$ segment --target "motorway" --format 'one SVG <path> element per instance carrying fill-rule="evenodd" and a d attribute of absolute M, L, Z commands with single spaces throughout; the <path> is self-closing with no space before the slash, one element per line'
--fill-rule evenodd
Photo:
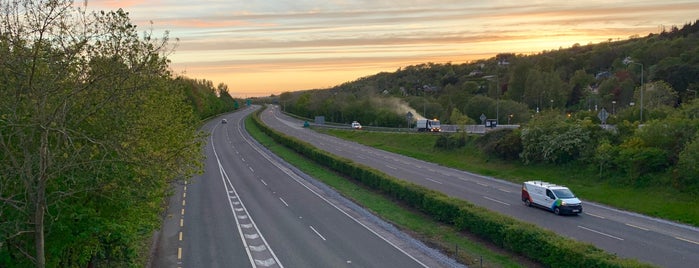
<path fill-rule="evenodd" d="M 592 244 L 598 247 L 621 257 L 636 259 L 662 267 L 696 267 L 699 263 L 699 228 L 633 213 L 586 201 L 582 197 L 584 212 L 577 216 L 559 216 L 542 209 L 525 207 L 521 201 L 521 185 L 493 178 L 445 167 L 400 155 L 376 149 L 315 132 L 310 129 L 302 127 L 303 122 L 282 114 L 277 107 L 271 107 L 262 113 L 262 121 L 274 129 L 303 140 L 331 153 L 374 168 L 394 177 L 415 183 L 473 203 L 486 208 L 553 231 L 561 235 Z"/>
<path fill-rule="evenodd" d="M 243 119 L 257 108 L 249 107 L 240 111 L 222 116 L 207 123 L 202 129 L 210 133 L 205 150 L 207 155 L 203 174 L 183 182 L 174 189 L 162 229 L 156 237 L 151 267 L 439 267 L 449 267 L 460 266 L 451 259 L 417 241 L 321 184 L 275 156 L 251 138 L 244 129 Z M 226 124 L 220 123 L 223 118 L 228 119 Z"/>

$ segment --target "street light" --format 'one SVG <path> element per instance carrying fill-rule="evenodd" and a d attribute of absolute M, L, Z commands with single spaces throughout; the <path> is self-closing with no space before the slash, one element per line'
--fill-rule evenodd
<path fill-rule="evenodd" d="M 614 99 L 612 102 L 613 109 L 612 114 L 615 114 L 615 106 L 616 102 Z"/>
<path fill-rule="evenodd" d="M 640 66 L 641 68 L 641 81 L 640 100 L 640 121 L 642 124 L 643 118 L 643 106 L 644 82 L 643 78 L 644 70 L 643 64 L 635 62 L 629 57 L 626 57 L 622 62 L 626 65 L 632 64 L 636 64 Z"/>
<path fill-rule="evenodd" d="M 496 120 L 499 121 L 499 101 L 500 91 L 499 80 L 499 76 L 497 73 L 496 75 L 492 75 L 484 76 L 482 77 L 492 82 L 493 80 L 492 81 L 493 76 L 495 76 L 496 86 Z"/>

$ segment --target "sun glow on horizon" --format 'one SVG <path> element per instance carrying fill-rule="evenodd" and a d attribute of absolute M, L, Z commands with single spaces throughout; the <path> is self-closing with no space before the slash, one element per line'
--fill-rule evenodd
<path fill-rule="evenodd" d="M 403 67 L 425 63 L 461 63 L 493 57 L 499 53 L 529 54 L 612 40 L 621 40 L 658 32 L 661 26 L 680 25 L 697 20 L 698 2 L 685 0 L 648 1 L 614 1 L 590 0 L 582 2 L 537 1 L 533 2 L 509 1 L 492 2 L 411 0 L 399 6 L 385 1 L 336 2 L 330 1 L 309 1 L 289 3 L 271 3 L 255 1 L 236 1 L 232 2 L 167 0 L 153 1 L 131 1 L 93 0 L 87 5 L 94 10 L 124 8 L 135 24 L 151 26 L 155 32 L 169 31 L 170 37 L 179 39 L 175 53 L 169 56 L 173 73 L 226 84 L 235 96 L 267 96 L 287 91 L 327 88 L 380 72 L 391 72 Z"/>

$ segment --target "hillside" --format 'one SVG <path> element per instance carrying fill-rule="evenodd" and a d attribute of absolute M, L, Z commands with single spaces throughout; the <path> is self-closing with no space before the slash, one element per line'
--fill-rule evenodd
<path fill-rule="evenodd" d="M 533 55 L 500 54 L 492 58 L 461 64 L 441 64 L 427 63 L 365 77 L 332 88 L 282 93 L 276 100 L 286 112 L 309 118 L 323 114 L 327 121 L 347 124 L 356 120 L 367 126 L 408 127 L 414 123 L 407 120 L 406 113 L 410 112 L 417 117 L 438 118 L 444 123 L 459 125 L 481 123 L 478 117 L 497 118 L 501 125 L 506 123 L 522 125 L 518 130 L 494 131 L 478 139 L 479 149 L 489 157 L 518 162 L 531 166 L 556 165 L 581 170 L 596 170 L 599 179 L 628 189 L 658 187 L 690 196 L 699 195 L 699 170 L 695 165 L 699 160 L 699 103 L 696 99 L 699 88 L 699 21 L 659 33 L 598 44 L 575 45 L 570 48 L 546 51 Z M 464 134 L 441 137 L 434 145 L 438 150 L 454 150 L 463 145 Z M 604 109 L 609 116 L 605 123 L 614 125 L 614 131 L 604 131 L 598 114 Z"/>

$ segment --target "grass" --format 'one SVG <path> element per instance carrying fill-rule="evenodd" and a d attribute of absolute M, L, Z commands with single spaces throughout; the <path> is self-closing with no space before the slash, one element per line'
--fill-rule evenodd
<path fill-rule="evenodd" d="M 699 226 L 699 209 L 692 209 L 699 207 L 699 198 L 690 194 L 680 192 L 662 185 L 654 185 L 638 186 L 616 180 L 600 179 L 599 171 L 588 168 L 569 165 L 560 166 L 554 165 L 525 165 L 517 161 L 511 162 L 490 158 L 482 154 L 472 146 L 450 151 L 444 150 L 437 150 L 433 148 L 438 136 L 425 133 L 385 133 L 365 131 L 348 131 L 329 129 L 317 129 L 317 131 L 380 149 L 479 174 L 498 178 L 514 182 L 521 182 L 534 179 L 547 181 L 568 186 L 582 199 L 612 206 L 621 209 L 692 225 Z"/>
<path fill-rule="evenodd" d="M 403 207 L 384 197 L 365 188 L 359 186 L 349 179 L 343 177 L 315 163 L 276 143 L 257 128 L 249 117 L 246 121 L 246 129 L 256 140 L 286 161 L 313 177 L 333 188 L 347 198 L 358 204 L 407 233 L 431 246 L 456 259 L 461 263 L 468 265 L 479 265 L 482 257 L 484 267 L 530 267 L 539 265 L 527 260 L 499 249 L 474 237 L 470 237 L 449 226 L 441 224 L 422 214 Z"/>

